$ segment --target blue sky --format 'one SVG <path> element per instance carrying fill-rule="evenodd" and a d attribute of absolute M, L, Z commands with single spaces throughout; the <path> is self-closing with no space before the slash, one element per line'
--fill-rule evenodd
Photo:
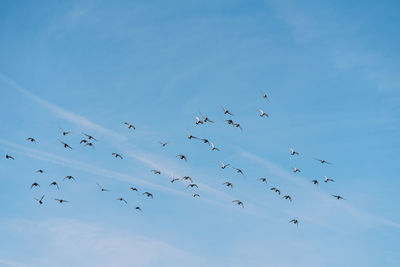
<path fill-rule="evenodd" d="M 400 266 L 400 228 L 398 167 L 400 96 L 398 15 L 400 7 L 396 1 L 285 1 L 120 1 L 116 4 L 111 1 L 34 1 L 8 1 L 0 5 L 0 120 L 2 124 L 0 135 L 0 202 L 0 266 L 155 266 L 386 266 Z M 184 182 L 169 183 L 171 175 L 178 177 L 190 175 L 199 186 L 200 198 L 193 199 Z M 209 138 L 221 151 L 211 151 L 205 144 L 187 139 L 186 128 L 197 136 Z M 243 131 L 225 124 L 222 104 L 234 113 L 233 120 L 241 123 Z M 94 149 L 81 146 L 82 131 L 98 138 Z M 207 114 L 216 124 L 194 125 L 199 112 Z M 268 189 L 275 186 L 294 198 L 291 204 Z M 128 190 L 130 186 L 154 193 L 153 201 Z M 237 175 L 232 168 L 220 169 L 219 160 L 243 169 L 245 176 Z M 126 121 L 133 122 L 138 130 L 130 131 L 122 124 Z M 323 158 L 334 164 L 321 166 L 314 158 Z M 180 153 L 188 155 L 188 164 L 174 157 Z M 57 139 L 68 142 L 74 149 L 65 150 Z M 259 107 L 271 115 L 268 119 L 259 117 Z M 245 209 L 232 204 L 235 198 L 244 201 Z M 323 184 L 323 175 L 334 178 L 335 183 Z M 43 194 L 45 198 L 42 206 L 32 199 Z M 341 194 L 346 201 L 335 201 L 330 194 Z M 67 174 L 76 177 L 76 183 L 62 180 Z M 53 198 L 63 198 L 71 201 L 60 206 Z M 289 147 L 294 147 L 301 155 L 290 157 Z M 262 98 L 261 91 L 267 92 L 272 100 L 268 103 Z M 59 191 L 47 185 L 54 180 L 60 184 Z M 232 191 L 221 184 L 230 180 L 234 185 Z M 99 192 L 96 183 L 108 188 L 111 192 Z M 112 158 L 111 152 L 123 154 L 124 160 Z M 292 174 L 291 166 L 301 168 L 301 174 Z M 299 228 L 287 222 L 298 217 Z M 61 130 L 71 130 L 71 136 L 62 137 Z M 154 175 L 149 171 L 154 168 L 162 171 L 162 175 Z M 25 141 L 28 136 L 36 137 L 36 144 Z M 129 204 L 118 203 L 116 197 L 124 197 Z M 157 143 L 162 140 L 170 142 L 164 149 Z M 268 177 L 267 186 L 259 181 L 258 177 Z M 5 154 L 14 155 L 15 161 L 5 160 Z M 318 188 L 310 183 L 313 178 L 320 181 Z M 36 180 L 41 188 L 29 189 Z M 143 214 L 133 209 L 138 205 L 143 209 Z M 34 173 L 39 169 L 47 170 L 45 174 Z"/>

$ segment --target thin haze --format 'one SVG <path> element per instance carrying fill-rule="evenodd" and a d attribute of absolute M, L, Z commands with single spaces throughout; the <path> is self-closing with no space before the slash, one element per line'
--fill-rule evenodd
<path fill-rule="evenodd" d="M 400 230 L 398 165 L 400 97 L 398 14 L 400 7 L 396 1 L 377 2 L 321 1 L 175 1 L 119 1 L 115 3 L 103 1 L 71 1 L 64 3 L 48 1 L 2 3 L 0 10 L 0 158 L 0 202 L 0 266 L 189 266 L 329 266 L 400 266 Z M 214 151 L 200 141 L 187 139 L 187 128 L 193 135 L 208 138 L 222 151 Z M 191 176 L 200 189 L 190 189 L 183 181 L 169 182 L 174 177 L 180 177 Z M 97 137 L 93 148 L 79 144 L 84 132 Z M 230 115 L 223 115 L 222 105 L 233 113 L 232 120 L 241 124 L 243 131 L 224 122 Z M 210 117 L 215 123 L 195 124 L 199 112 Z M 236 199 L 243 200 L 245 209 L 231 202 Z M 63 148 L 59 140 L 71 144 L 72 150 Z M 315 158 L 325 159 L 333 164 L 321 165 Z M 332 183 L 323 183 L 323 175 L 335 179 Z M 144 191 L 152 192 L 154 200 L 141 195 Z M 53 198 L 68 199 L 68 203 L 58 204 Z M 269 114 L 269 118 L 259 116 L 259 108 Z M 134 123 L 136 130 L 128 129 L 124 122 Z M 279 197 L 270 187 L 277 187 L 283 192 Z M 45 194 L 43 206 L 34 200 Z M 236 174 L 232 166 L 242 169 L 245 175 Z M 67 175 L 75 176 L 76 182 L 62 179 Z M 177 154 L 187 155 L 188 162 L 178 159 Z M 220 161 L 231 164 L 225 169 L 220 169 Z M 288 223 L 293 218 L 299 219 L 299 226 Z M 344 196 L 345 200 L 335 200 L 331 194 Z M 292 202 L 281 198 L 286 194 L 292 195 Z M 48 185 L 56 180 L 61 190 Z M 293 173 L 291 167 L 299 167 L 303 172 Z M 269 102 L 262 98 L 263 91 L 269 94 Z M 222 184 L 227 181 L 234 183 L 232 189 Z M 300 155 L 290 156 L 292 146 Z M 112 157 L 112 152 L 121 154 L 123 159 Z M 32 182 L 38 182 L 40 187 L 30 189 Z M 152 174 L 151 169 L 161 170 L 161 175 Z M 259 181 L 260 177 L 267 177 L 267 185 Z M 132 192 L 129 187 L 137 187 L 141 193 Z M 319 181 L 318 187 L 310 182 L 315 178 Z M 6 154 L 12 155 L 16 160 L 5 159 Z M 124 198 L 129 204 L 117 201 L 119 197 Z M 34 136 L 36 143 L 25 141 Z M 111 191 L 101 192 L 98 185 Z M 44 174 L 35 173 L 39 169 L 46 170 Z M 169 143 L 162 148 L 160 141 Z M 71 131 L 64 137 L 62 131 Z M 143 212 L 134 209 L 139 205 Z"/>

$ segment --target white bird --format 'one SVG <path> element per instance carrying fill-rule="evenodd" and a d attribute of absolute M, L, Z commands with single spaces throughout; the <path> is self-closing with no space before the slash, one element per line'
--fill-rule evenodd
<path fill-rule="evenodd" d="M 211 146 L 211 150 L 214 151 L 221 151 L 216 147 L 215 146 L 212 142 L 211 142 L 210 141 Z"/>
<path fill-rule="evenodd" d="M 195 118 L 196 120 L 195 124 L 197 125 L 202 124 L 205 122 L 201 120 L 200 119 L 197 115 Z"/>
<path fill-rule="evenodd" d="M 266 116 L 264 117 L 268 117 L 270 116 L 261 109 L 259 109 L 260 115 L 260 117 Z"/>
<path fill-rule="evenodd" d="M 291 155 L 299 155 L 299 154 L 296 150 L 295 152 L 293 148 L 288 149 L 291 151 Z"/>
<path fill-rule="evenodd" d="M 198 138 L 192 135 L 189 131 L 190 130 L 187 130 L 188 138 L 189 139 L 198 139 Z"/>
<path fill-rule="evenodd" d="M 206 116 L 204 115 L 200 112 L 199 112 L 202 117 L 204 120 L 204 122 L 209 122 L 214 123 L 214 121 L 213 121 Z"/>
<path fill-rule="evenodd" d="M 229 164 L 225 164 L 221 161 L 220 160 L 221 168 L 224 169 L 229 166 L 231 165 Z"/>
<path fill-rule="evenodd" d="M 299 172 L 301 172 L 301 170 L 295 167 L 292 167 L 294 173 Z"/>
<path fill-rule="evenodd" d="M 325 183 L 330 182 L 328 181 L 334 182 L 334 180 L 329 178 L 325 175 L 324 176 L 324 181 Z"/>
<path fill-rule="evenodd" d="M 224 114 L 227 114 L 232 116 L 233 114 L 223 106 L 222 107 L 222 108 L 224 112 Z"/>

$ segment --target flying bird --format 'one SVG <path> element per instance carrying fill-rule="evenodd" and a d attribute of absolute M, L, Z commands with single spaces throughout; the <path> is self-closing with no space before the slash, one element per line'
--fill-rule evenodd
<path fill-rule="evenodd" d="M 205 122 L 203 121 L 197 116 L 195 117 L 196 121 L 195 124 L 197 125 L 202 124 Z"/>
<path fill-rule="evenodd" d="M 74 180 L 76 182 L 75 178 L 73 176 L 69 175 L 65 177 L 64 176 L 63 180 L 67 179 L 70 180 Z"/>
<path fill-rule="evenodd" d="M 263 98 L 267 100 L 269 103 L 270 101 L 266 93 L 264 92 L 262 92 L 262 94 Z"/>
<path fill-rule="evenodd" d="M 32 189 L 34 187 L 40 187 L 40 185 L 36 182 L 34 182 L 31 186 L 30 188 Z"/>
<path fill-rule="evenodd" d="M 205 122 L 209 122 L 214 123 L 214 121 L 213 121 L 206 116 L 204 115 L 200 112 L 199 112 L 202 117 L 204 121 Z"/>
<path fill-rule="evenodd" d="M 16 159 L 12 156 L 7 154 L 5 156 L 6 159 L 10 159 L 14 160 Z"/>
<path fill-rule="evenodd" d="M 81 133 L 84 135 L 90 140 L 98 141 L 97 140 L 97 139 L 90 135 L 85 133 Z"/>
<path fill-rule="evenodd" d="M 148 197 L 151 197 L 153 200 L 153 194 L 152 194 L 148 192 L 146 192 L 142 193 Z"/>
<path fill-rule="evenodd" d="M 127 122 L 123 123 L 128 126 L 128 130 L 129 129 L 137 130 L 136 129 L 134 125 Z"/>
<path fill-rule="evenodd" d="M 299 224 L 297 219 L 293 219 L 289 221 L 289 223 L 293 223 L 294 224 L 298 227 L 298 223 Z"/>
<path fill-rule="evenodd" d="M 130 187 L 129 189 L 133 191 L 137 191 L 135 192 L 139 193 L 138 189 L 135 187 Z"/>
<path fill-rule="evenodd" d="M 237 205 L 242 206 L 243 209 L 244 207 L 244 205 L 242 201 L 238 200 L 233 200 L 235 201 L 231 201 L 237 203 Z"/>
<path fill-rule="evenodd" d="M 153 170 L 150 171 L 153 172 L 155 174 L 161 174 L 161 171 L 153 169 Z"/>
<path fill-rule="evenodd" d="M 318 180 L 313 180 L 311 181 L 314 185 L 318 185 Z"/>
<path fill-rule="evenodd" d="M 63 131 L 62 134 L 64 136 L 65 136 L 71 133 L 72 132 L 67 131 Z"/>
<path fill-rule="evenodd" d="M 231 165 L 229 164 L 225 164 L 221 161 L 220 160 L 221 168 L 224 169 L 229 166 Z"/>
<path fill-rule="evenodd" d="M 290 195 L 286 195 L 281 198 L 290 200 L 291 203 L 292 201 L 292 199 Z"/>
<path fill-rule="evenodd" d="M 188 138 L 189 139 L 198 139 L 198 138 L 192 135 L 189 131 L 190 130 L 187 130 Z"/>
<path fill-rule="evenodd" d="M 338 200 L 343 199 L 344 201 L 344 198 L 342 196 L 338 195 L 331 195 Z"/>
<path fill-rule="evenodd" d="M 288 149 L 292 152 L 290 153 L 292 156 L 295 155 L 299 155 L 299 153 L 293 150 L 295 149 L 292 148 Z"/>
<path fill-rule="evenodd" d="M 196 197 L 200 197 L 200 195 L 196 193 L 195 193 L 191 195 L 195 198 Z"/>
<path fill-rule="evenodd" d="M 224 114 L 227 114 L 232 116 L 233 114 L 223 106 L 222 107 L 222 108 L 224 112 Z"/>
<path fill-rule="evenodd" d="M 45 171 L 41 169 L 40 169 L 35 172 L 39 173 L 45 173 Z"/>
<path fill-rule="evenodd" d="M 167 142 L 163 142 L 159 141 L 160 144 L 164 147 L 169 143 Z"/>
<path fill-rule="evenodd" d="M 238 123 L 234 123 L 233 125 L 241 130 L 243 130 L 240 124 Z"/>
<path fill-rule="evenodd" d="M 94 144 L 90 142 L 86 142 L 85 146 L 89 146 L 93 148 L 94 148 Z"/>
<path fill-rule="evenodd" d="M 46 195 L 42 195 L 42 196 L 39 200 L 38 198 L 34 198 L 37 202 L 38 200 L 38 202 L 41 206 L 43 203 L 43 199 L 45 196 Z"/>
<path fill-rule="evenodd" d="M 237 173 L 244 175 L 244 174 L 242 170 L 237 168 L 232 168 L 235 169 Z"/>
<path fill-rule="evenodd" d="M 25 140 L 27 141 L 34 142 L 35 144 L 36 140 L 34 138 L 30 137 L 29 137 Z"/>
<path fill-rule="evenodd" d="M 235 125 L 234 124 L 233 120 L 229 119 L 230 120 L 226 120 L 224 121 L 231 125 Z"/>
<path fill-rule="evenodd" d="M 185 160 L 186 163 L 187 161 L 187 157 L 186 156 L 182 154 L 179 154 L 175 157 L 179 157 L 181 159 Z"/>
<path fill-rule="evenodd" d="M 50 183 L 49 186 L 53 186 L 57 187 L 58 191 L 59 190 L 59 186 L 58 186 L 57 182 L 54 181 Z"/>
<path fill-rule="evenodd" d="M 193 181 L 191 177 L 189 176 L 185 176 L 181 179 L 185 181 L 191 181 L 189 182 L 193 183 Z"/>
<path fill-rule="evenodd" d="M 142 209 L 138 206 L 136 206 L 135 209 L 136 210 L 143 212 Z"/>
<path fill-rule="evenodd" d="M 89 142 L 85 139 L 82 139 L 80 142 L 80 144 L 84 143 L 85 144 Z"/>
<path fill-rule="evenodd" d="M 62 199 L 55 198 L 55 200 L 62 204 L 62 203 L 66 202 L 70 202 L 69 201 Z"/>
<path fill-rule="evenodd" d="M 328 181 L 334 182 L 334 180 L 329 178 L 325 175 L 324 176 L 324 181 L 325 183 L 330 182 Z"/>
<path fill-rule="evenodd" d="M 198 188 L 197 184 L 192 183 L 188 185 L 187 188 L 189 187 L 193 188 L 194 187 Z"/>
<path fill-rule="evenodd" d="M 267 179 L 263 177 L 258 179 L 261 181 L 267 183 Z"/>
<path fill-rule="evenodd" d="M 73 148 L 66 143 L 58 139 L 58 140 L 62 145 L 63 143 L 64 148 L 68 148 L 71 149 Z"/>
<path fill-rule="evenodd" d="M 226 185 L 226 186 L 231 188 L 232 190 L 233 188 L 233 184 L 229 182 L 225 182 L 221 185 Z"/>
<path fill-rule="evenodd" d="M 112 155 L 116 158 L 120 157 L 118 158 L 122 159 L 124 158 L 119 154 L 117 153 L 112 153 Z"/>
<path fill-rule="evenodd" d="M 126 205 L 127 203 L 127 201 L 123 198 L 121 197 L 116 199 L 123 202 L 125 202 Z"/>
<path fill-rule="evenodd" d="M 325 161 L 327 160 L 319 159 L 314 159 L 320 162 L 322 164 L 330 164 L 332 163 Z"/>
<path fill-rule="evenodd" d="M 98 183 L 96 183 L 100 190 L 100 191 L 104 192 L 105 191 L 109 191 L 109 190 L 104 188 Z"/>
<path fill-rule="evenodd" d="M 211 141 L 210 145 L 211 143 L 211 150 L 214 151 L 220 151 L 220 149 L 216 147 L 215 146 Z"/>
<path fill-rule="evenodd" d="M 169 181 L 172 183 L 174 183 L 176 181 L 181 180 L 178 178 L 173 178 Z"/>
<path fill-rule="evenodd" d="M 264 117 L 264 116 L 268 118 L 270 116 L 261 109 L 259 109 L 260 115 L 260 117 Z"/>
<path fill-rule="evenodd" d="M 203 143 L 211 144 L 209 143 L 211 142 L 207 139 L 203 138 L 204 139 L 199 139 L 203 141 Z"/>
<path fill-rule="evenodd" d="M 280 190 L 274 187 L 273 187 L 269 190 L 276 191 L 274 192 L 278 193 L 279 196 L 281 194 Z"/>
<path fill-rule="evenodd" d="M 299 172 L 301 172 L 301 170 L 295 167 L 292 167 L 294 173 Z"/>

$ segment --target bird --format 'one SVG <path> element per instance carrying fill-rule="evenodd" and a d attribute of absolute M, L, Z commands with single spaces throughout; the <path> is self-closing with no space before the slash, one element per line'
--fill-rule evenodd
<path fill-rule="evenodd" d="M 55 198 L 55 200 L 59 202 L 60 203 L 69 202 L 69 201 L 62 199 Z"/>
<path fill-rule="evenodd" d="M 231 188 L 232 190 L 233 188 L 233 184 L 230 182 L 225 182 L 221 185 L 226 185 L 226 186 Z"/>
<path fill-rule="evenodd" d="M 109 190 L 104 188 L 98 183 L 96 183 L 100 190 L 100 191 L 104 192 L 105 191 L 109 191 Z"/>
<path fill-rule="evenodd" d="M 291 203 L 292 201 L 292 199 L 290 195 L 286 195 L 281 198 L 290 200 Z"/>
<path fill-rule="evenodd" d="M 169 181 L 172 183 L 174 183 L 176 181 L 181 180 L 178 178 L 173 178 Z"/>
<path fill-rule="evenodd" d="M 36 140 L 34 138 L 30 137 L 29 137 L 25 140 L 28 141 L 36 143 Z"/>
<path fill-rule="evenodd" d="M 197 184 L 192 183 L 188 185 L 187 188 L 189 187 L 193 188 L 194 187 L 198 188 Z"/>
<path fill-rule="evenodd" d="M 213 121 L 206 116 L 204 115 L 200 112 L 199 112 L 202 117 L 204 121 L 205 122 L 209 122 L 214 123 L 214 121 Z"/>
<path fill-rule="evenodd" d="M 293 150 L 295 149 L 291 148 L 289 149 L 291 152 L 292 157 L 294 155 L 299 155 L 299 153 Z"/>
<path fill-rule="evenodd" d="M 84 143 L 85 144 L 89 142 L 85 139 L 82 139 L 80 142 L 80 144 Z"/>
<path fill-rule="evenodd" d="M 258 179 L 261 181 L 267 183 L 267 179 L 263 177 Z"/>
<path fill-rule="evenodd" d="M 324 181 L 325 183 L 330 182 L 328 181 L 334 182 L 334 180 L 329 178 L 325 175 L 324 176 Z"/>
<path fill-rule="evenodd" d="M 54 181 L 50 183 L 49 186 L 56 186 L 59 191 L 59 187 L 57 183 L 57 182 Z"/>
<path fill-rule="evenodd" d="M 84 135 L 90 140 L 93 139 L 95 141 L 97 141 L 97 139 L 90 135 L 85 133 L 81 133 Z"/>
<path fill-rule="evenodd" d="M 325 161 L 327 160 L 319 159 L 314 159 L 320 162 L 322 164 L 330 164 L 332 163 Z"/>
<path fill-rule="evenodd" d="M 220 149 L 216 147 L 215 147 L 214 143 L 211 142 L 210 145 L 211 143 L 211 150 L 214 151 L 220 151 Z"/>
<path fill-rule="evenodd" d="M 45 171 L 41 169 L 40 169 L 35 172 L 39 173 L 45 173 Z"/>
<path fill-rule="evenodd" d="M 138 206 L 136 206 L 135 209 L 136 210 L 143 212 L 142 209 Z"/>
<path fill-rule="evenodd" d="M 90 142 L 86 142 L 85 146 L 89 146 L 93 148 L 94 148 L 94 144 Z"/>
<path fill-rule="evenodd" d="M 270 116 L 261 109 L 259 109 L 260 115 L 260 117 L 263 117 L 264 116 L 268 118 Z"/>
<path fill-rule="evenodd" d="M 153 200 L 153 194 L 152 194 L 148 192 L 145 192 L 142 194 L 148 196 L 146 197 L 151 197 Z"/>
<path fill-rule="evenodd" d="M 64 148 L 68 148 L 71 149 L 73 148 L 66 143 L 58 139 L 59 142 L 63 144 Z"/>
<path fill-rule="evenodd" d="M 131 129 L 136 130 L 136 127 L 134 125 L 127 122 L 123 123 L 128 126 L 128 129 Z"/>
<path fill-rule="evenodd" d="M 197 125 L 202 124 L 205 122 L 203 121 L 197 116 L 195 117 L 196 121 L 195 124 Z"/>
<path fill-rule="evenodd" d="M 289 221 L 289 223 L 293 223 L 293 224 L 297 225 L 298 228 L 298 224 L 299 224 L 297 219 L 293 219 Z"/>
<path fill-rule="evenodd" d="M 76 181 L 74 177 L 70 175 L 69 175 L 65 177 L 64 176 L 63 180 L 68 179 L 68 180 L 72 180 Z"/>
<path fill-rule="evenodd" d="M 231 201 L 237 203 L 237 205 L 242 206 L 243 209 L 244 207 L 244 205 L 242 201 L 238 200 L 235 200 Z"/>
<path fill-rule="evenodd" d="M 153 170 L 150 171 L 153 172 L 155 174 L 161 174 L 161 171 L 153 169 Z"/>
<path fill-rule="evenodd" d="M 195 193 L 191 195 L 195 198 L 196 197 L 200 197 L 200 195 L 196 193 Z"/>
<path fill-rule="evenodd" d="M 264 92 L 262 92 L 262 94 L 263 98 L 267 100 L 269 103 L 270 101 L 266 93 Z"/>
<path fill-rule="evenodd" d="M 186 156 L 182 154 L 179 154 L 175 157 L 179 157 L 181 159 L 185 160 L 186 163 L 187 161 L 187 157 Z"/>
<path fill-rule="evenodd" d="M 241 130 L 243 130 L 240 124 L 238 123 L 234 123 L 234 126 L 240 129 Z"/>
<path fill-rule="evenodd" d="M 16 159 L 12 156 L 7 154 L 5 156 L 6 159 L 10 159 L 14 160 Z"/>
<path fill-rule="evenodd" d="M 292 167 L 294 173 L 299 172 L 301 172 L 301 170 L 295 167 Z"/>
<path fill-rule="evenodd" d="M 135 187 L 130 187 L 129 189 L 133 191 L 137 191 L 135 192 L 139 193 L 138 189 Z"/>
<path fill-rule="evenodd" d="M 318 185 L 318 180 L 312 180 L 311 182 L 316 185 Z"/>
<path fill-rule="evenodd" d="M 62 135 L 65 136 L 71 133 L 72 132 L 66 131 L 62 131 Z"/>
<path fill-rule="evenodd" d="M 221 168 L 221 169 L 225 169 L 227 167 L 231 165 L 229 164 L 225 164 L 221 161 L 220 160 Z"/>
<path fill-rule="evenodd" d="M 344 198 L 342 196 L 338 195 L 331 195 L 338 200 L 343 199 L 344 201 Z"/>
<path fill-rule="evenodd" d="M 126 205 L 127 203 L 127 202 L 124 198 L 120 197 L 121 198 L 117 198 L 117 200 L 125 202 Z"/>
<path fill-rule="evenodd" d="M 112 155 L 116 158 L 120 157 L 118 158 L 123 159 L 123 156 L 122 158 L 121 154 L 116 153 L 112 153 Z"/>
<path fill-rule="evenodd" d="M 231 125 L 235 125 L 234 124 L 233 120 L 229 119 L 224 121 Z"/>
<path fill-rule="evenodd" d="M 278 193 L 279 196 L 281 194 L 280 190 L 274 187 L 273 187 L 269 190 L 276 191 L 274 192 Z"/>
<path fill-rule="evenodd" d="M 189 139 L 198 139 L 198 138 L 194 136 L 187 130 L 188 138 Z"/>
<path fill-rule="evenodd" d="M 164 147 L 169 143 L 167 142 L 163 142 L 159 141 L 160 144 Z"/>
<path fill-rule="evenodd" d="M 222 107 L 222 108 L 224 112 L 224 114 L 231 115 L 232 117 L 233 114 L 223 106 Z"/>
<path fill-rule="evenodd" d="M 30 188 L 32 189 L 34 187 L 40 187 L 40 185 L 36 182 L 34 182 L 31 186 Z"/>
<path fill-rule="evenodd" d="M 244 174 L 242 170 L 237 168 L 232 168 L 235 169 L 237 173 L 244 175 Z"/>
<path fill-rule="evenodd" d="M 181 179 L 183 180 L 186 181 L 189 180 L 192 184 L 193 181 L 191 177 L 189 176 L 185 176 Z"/>
<path fill-rule="evenodd" d="M 203 143 L 210 144 L 210 141 L 207 139 L 205 138 L 201 138 L 203 139 L 199 139 L 203 141 Z"/>
<path fill-rule="evenodd" d="M 42 196 L 39 200 L 38 198 L 34 198 L 37 202 L 38 200 L 38 202 L 41 206 L 43 203 L 43 199 L 45 196 L 46 195 L 42 195 Z"/>

